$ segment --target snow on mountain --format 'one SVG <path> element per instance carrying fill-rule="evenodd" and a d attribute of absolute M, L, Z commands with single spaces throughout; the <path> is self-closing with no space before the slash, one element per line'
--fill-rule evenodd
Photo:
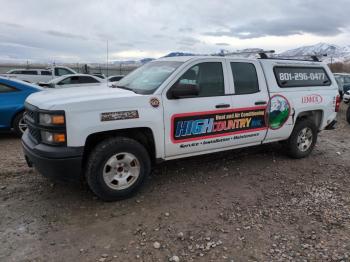
<path fill-rule="evenodd" d="M 323 43 L 319 43 L 314 45 L 308 46 L 304 46 L 294 49 L 288 50 L 277 55 L 281 57 L 301 58 L 305 58 L 306 56 L 315 55 L 319 56 L 324 61 L 328 63 L 333 62 L 350 62 L 350 46 L 340 46 L 332 44 Z M 326 54 L 328 56 L 321 57 Z"/>

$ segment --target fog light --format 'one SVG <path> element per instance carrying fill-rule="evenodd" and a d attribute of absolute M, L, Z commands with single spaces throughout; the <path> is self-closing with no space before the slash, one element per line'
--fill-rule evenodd
<path fill-rule="evenodd" d="M 41 131 L 41 138 L 44 143 L 53 144 L 61 144 L 66 142 L 66 138 L 64 133 L 54 133 L 45 131 Z"/>

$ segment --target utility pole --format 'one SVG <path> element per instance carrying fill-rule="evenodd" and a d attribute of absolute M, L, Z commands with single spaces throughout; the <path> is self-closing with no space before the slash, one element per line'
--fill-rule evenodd
<path fill-rule="evenodd" d="M 109 43 L 107 39 L 107 60 L 106 71 L 106 75 L 108 79 L 109 73 L 109 67 L 108 69 L 109 64 L 108 66 L 109 60 Z"/>

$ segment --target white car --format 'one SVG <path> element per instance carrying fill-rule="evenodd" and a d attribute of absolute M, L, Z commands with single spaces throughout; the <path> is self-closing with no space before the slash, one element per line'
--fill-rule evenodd
<path fill-rule="evenodd" d="M 72 75 L 67 75 L 56 78 L 52 80 L 47 83 L 39 83 L 40 86 L 50 88 L 64 88 L 79 87 L 83 87 L 101 85 L 105 83 L 107 87 L 107 83 L 105 79 L 102 79 L 98 77 L 86 74 L 74 74 Z"/>
<path fill-rule="evenodd" d="M 344 103 L 348 104 L 350 101 L 350 91 L 346 91 L 343 96 L 343 99 Z"/>
<path fill-rule="evenodd" d="M 76 74 L 77 72 L 70 68 L 62 66 L 51 67 L 53 68 L 43 69 L 14 69 L 9 71 L 5 74 L 1 75 L 3 76 L 20 80 L 31 83 L 40 83 L 38 82 L 46 83 L 50 81 L 55 78 L 65 75 L 72 74 Z"/>
<path fill-rule="evenodd" d="M 66 92 L 62 89 L 32 94 L 26 100 L 26 118 L 29 126 L 22 138 L 22 143 L 28 164 L 34 166 L 41 174 L 53 178 L 66 180 L 85 179 L 93 192 L 102 199 L 110 201 L 129 197 L 137 191 L 151 171 L 151 166 L 158 162 L 281 141 L 292 158 L 302 158 L 310 155 L 316 143 L 318 134 L 321 130 L 334 128 L 340 103 L 337 84 L 327 64 L 321 62 L 274 59 L 250 59 L 229 57 L 197 56 L 164 58 L 150 62 L 132 72 L 109 88 L 91 87 L 87 90 L 83 88 L 73 88 Z"/>

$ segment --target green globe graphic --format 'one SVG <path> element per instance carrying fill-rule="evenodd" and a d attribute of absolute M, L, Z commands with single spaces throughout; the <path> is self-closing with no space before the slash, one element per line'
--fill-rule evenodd
<path fill-rule="evenodd" d="M 280 96 L 276 96 L 272 97 L 270 102 L 269 119 L 269 125 L 271 129 L 278 129 L 283 126 L 283 125 L 287 120 L 289 116 L 290 111 L 290 107 L 288 102 L 284 97 Z"/>

